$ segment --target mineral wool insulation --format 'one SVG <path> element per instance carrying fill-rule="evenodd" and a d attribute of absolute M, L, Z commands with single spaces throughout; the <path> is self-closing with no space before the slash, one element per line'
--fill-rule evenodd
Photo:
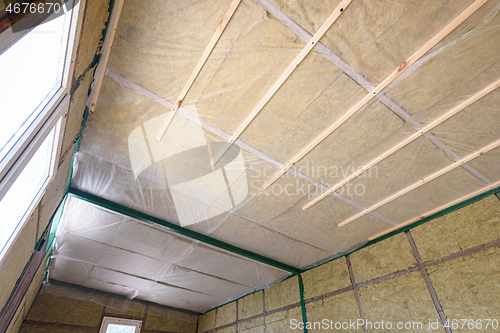
<path fill-rule="evenodd" d="M 261 188 L 289 159 L 379 83 L 473 1 L 468 0 L 446 1 L 353 1 L 319 42 L 341 58 L 342 64 L 313 49 L 214 168 L 210 162 L 306 43 L 262 5 L 280 11 L 298 24 L 303 34 L 313 34 L 340 1 L 328 2 L 242 1 L 161 141 L 155 141 L 156 134 L 231 1 L 175 2 L 126 0 L 124 6 L 95 112 L 89 116 L 75 160 L 72 187 L 298 268 L 304 268 L 362 246 L 371 237 L 500 181 L 500 148 L 493 149 L 339 228 L 338 224 L 429 175 L 500 139 L 498 130 L 500 90 L 493 91 L 401 149 L 305 211 L 301 208 L 323 191 L 496 80 L 500 79 L 499 1 L 489 0 L 384 90 L 386 99 L 375 97 L 263 192 Z M 72 198 L 68 200 L 50 268 L 52 278 L 200 312 L 287 276 L 287 272 L 233 256 Z M 155 236 L 162 240 L 158 249 Z"/>

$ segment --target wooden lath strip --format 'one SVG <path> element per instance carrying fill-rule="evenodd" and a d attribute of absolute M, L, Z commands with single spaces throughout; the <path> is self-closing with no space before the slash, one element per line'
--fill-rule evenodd
<path fill-rule="evenodd" d="M 233 0 L 211 39 L 202 54 L 190 76 L 177 98 L 167 118 L 160 128 L 156 136 L 156 141 L 161 141 L 166 131 L 182 102 L 201 70 L 215 46 L 237 8 L 241 0 Z"/>
<path fill-rule="evenodd" d="M 342 13 L 352 0 L 343 0 L 335 9 L 332 13 L 310 40 L 283 73 L 257 105 L 250 114 L 238 128 L 231 138 L 218 153 L 214 158 L 212 162 L 212 166 L 216 164 L 234 142 L 242 133 L 259 113 L 277 91 L 283 84 L 301 62 L 313 48 L 326 32 Z"/>
<path fill-rule="evenodd" d="M 95 110 L 97 101 L 101 88 L 106 69 L 117 28 L 120 16 L 123 8 L 124 0 L 118 0 L 113 7 L 108 27 L 108 31 L 105 38 L 102 50 L 102 54 L 95 74 L 95 78 L 93 83 L 91 92 L 87 100 L 86 105 L 92 113 Z"/>
<path fill-rule="evenodd" d="M 340 69 L 349 77 L 367 91 L 371 91 L 375 86 L 343 60 L 335 53 L 320 42 L 318 42 L 315 47 L 316 50 Z M 257 3 L 297 35 L 306 42 L 313 36 L 305 30 L 284 13 L 269 0 L 253 0 Z M 382 92 L 374 96 L 378 100 L 392 112 L 417 130 L 424 127 L 402 108 L 389 98 Z M 445 145 L 436 137 L 431 132 L 427 132 L 425 137 L 454 160 L 461 158 L 456 153 Z M 463 168 L 469 172 L 473 177 L 486 185 L 490 182 L 476 170 L 469 165 L 464 165 Z"/>
<path fill-rule="evenodd" d="M 326 197 L 350 181 L 357 177 L 397 151 L 418 138 L 456 114 L 500 86 L 500 78 L 498 80 L 492 83 L 466 100 L 461 103 L 410 136 L 397 144 L 374 159 L 352 174 L 330 188 L 330 189 L 308 203 L 302 209 L 306 210 Z"/>
<path fill-rule="evenodd" d="M 433 180 L 456 168 L 497 147 L 500 146 L 500 139 L 492 143 L 465 157 L 447 166 L 424 178 L 409 186 L 386 198 L 382 200 L 365 210 L 349 218 L 338 224 L 339 227 L 345 226 L 347 224 L 352 222 L 357 219 L 374 210 L 379 208 L 384 205 Z"/>
<path fill-rule="evenodd" d="M 108 69 L 106 71 L 106 75 L 116 81 L 134 90 L 144 96 L 156 102 L 169 108 L 171 108 L 173 104 L 171 102 L 160 97 L 140 86 L 115 73 Z M 216 135 L 224 139 L 229 140 L 230 136 L 226 133 L 212 125 L 194 116 L 190 113 L 181 109 L 178 112 L 186 119 L 194 122 L 211 133 Z M 278 161 L 247 144 L 242 141 L 238 140 L 234 143 L 240 147 L 240 148 L 249 152 L 253 155 L 266 161 L 277 167 L 281 166 Z M 359 210 L 363 210 L 363 206 L 346 197 L 336 193 L 332 194 L 338 199 Z M 322 191 L 328 190 L 325 186 L 314 182 L 309 178 L 298 172 L 294 175 Z M 374 212 L 373 216 L 389 224 L 395 225 L 387 219 Z"/>
<path fill-rule="evenodd" d="M 443 210 L 461 202 L 465 201 L 489 190 L 491 190 L 499 186 L 500 186 L 500 181 L 491 184 L 485 187 L 479 189 L 471 193 L 461 197 L 446 204 L 438 207 L 425 213 L 396 226 L 373 236 L 368 239 L 370 241 L 397 230 L 416 222 Z"/>
<path fill-rule="evenodd" d="M 261 190 L 264 190 L 277 180 L 282 175 L 296 163 L 300 160 L 340 126 L 384 89 L 408 68 L 465 20 L 484 4 L 489 0 L 476 0 L 441 30 L 395 70 L 379 84 L 352 107 L 340 118 L 324 130 L 285 164 L 285 166 L 274 175 L 264 186 Z"/>

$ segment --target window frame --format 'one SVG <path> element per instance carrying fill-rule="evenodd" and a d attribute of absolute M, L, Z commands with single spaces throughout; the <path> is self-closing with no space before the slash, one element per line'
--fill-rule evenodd
<path fill-rule="evenodd" d="M 82 24 L 86 0 L 67 0 L 77 2 L 73 7 L 69 17 L 68 41 L 66 47 L 61 80 L 61 86 L 42 109 L 40 113 L 27 128 L 0 162 L 0 200 L 2 199 L 51 131 L 55 128 L 55 133 L 53 143 L 48 176 L 24 214 L 10 238 L 0 252 L 0 261 L 4 258 L 19 235 L 19 231 L 23 228 L 44 195 L 57 170 L 61 152 L 61 144 L 63 137 L 67 114 L 69 110 L 71 87 L 77 51 Z M 31 31 L 34 27 L 30 30 L 15 33 L 9 28 L 0 34 L 0 55 L 17 41 Z"/>
<path fill-rule="evenodd" d="M 135 333 L 140 333 L 142 329 L 143 321 L 144 320 L 134 319 L 129 319 L 117 317 L 105 316 L 102 319 L 100 328 L 99 333 L 106 333 L 109 324 L 114 324 L 131 326 L 135 326 Z"/>

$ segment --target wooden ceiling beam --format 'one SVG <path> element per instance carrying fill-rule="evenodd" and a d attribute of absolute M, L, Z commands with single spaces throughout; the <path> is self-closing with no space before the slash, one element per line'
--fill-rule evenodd
<path fill-rule="evenodd" d="M 318 145 L 353 115 L 370 101 L 407 69 L 465 20 L 484 4 L 489 0 L 476 0 L 450 22 L 427 42 L 380 83 L 371 91 L 353 106 L 342 116 L 324 130 L 287 162 L 285 163 L 284 167 L 275 174 L 264 186 L 261 190 L 264 190 L 272 184 L 296 163 L 300 160 Z"/>
<path fill-rule="evenodd" d="M 92 113 L 95 109 L 98 98 L 101 88 L 112 46 L 116 32 L 120 16 L 123 8 L 124 0 L 119 0 L 114 3 L 108 26 L 108 31 L 106 34 L 103 46 L 102 51 L 101 57 L 94 76 L 94 80 L 91 87 L 91 91 L 86 103 L 86 105 Z"/>
<path fill-rule="evenodd" d="M 500 146 L 500 140 L 496 140 L 488 145 L 449 165 L 420 180 L 388 197 L 380 201 L 372 206 L 361 212 L 349 218 L 338 224 L 339 227 L 342 227 L 348 224 L 372 211 L 381 207 L 382 206 L 387 204 L 425 184 L 470 161 L 481 155 L 482 155 L 499 146 Z"/>
<path fill-rule="evenodd" d="M 180 93 L 165 121 L 160 128 L 156 136 L 156 140 L 161 141 L 171 122 L 181 104 L 194 82 L 215 46 L 237 8 L 241 0 L 233 0 L 207 46 L 206 47 L 186 83 Z"/>
<path fill-rule="evenodd" d="M 466 100 L 462 102 L 438 118 L 394 146 L 369 162 L 361 168 L 333 186 L 330 189 L 308 203 L 302 209 L 306 210 L 326 197 L 350 181 L 356 178 L 363 173 L 383 160 L 431 130 L 470 105 L 500 86 L 500 78 Z"/>
<path fill-rule="evenodd" d="M 492 190 L 500 186 L 500 181 L 491 184 L 485 187 L 479 189 L 459 198 L 448 203 L 440 206 L 427 212 L 409 220 L 394 227 L 368 238 L 369 241 L 371 241 L 394 231 L 400 229 L 413 223 L 417 222 L 434 214 L 442 211 L 446 209 L 462 202 L 466 201 L 487 191 Z"/>
<path fill-rule="evenodd" d="M 340 4 L 335 9 L 323 24 L 304 47 L 271 88 L 260 101 L 249 115 L 238 128 L 231 138 L 216 155 L 213 159 L 212 166 L 216 164 L 234 142 L 244 131 L 283 84 L 302 61 L 318 42 L 321 38 L 343 12 L 352 0 L 342 0 Z"/>

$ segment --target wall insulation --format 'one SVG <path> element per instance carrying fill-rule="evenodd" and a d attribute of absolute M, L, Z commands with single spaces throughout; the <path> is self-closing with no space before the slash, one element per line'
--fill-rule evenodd
<path fill-rule="evenodd" d="M 266 332 L 280 332 L 287 331 L 292 319 L 298 322 L 302 321 L 299 290 L 298 277 L 294 276 L 269 288 L 253 293 L 238 300 L 208 312 L 199 318 L 198 332 L 243 332 L 250 333 L 263 331 L 265 326 Z"/>
<path fill-rule="evenodd" d="M 349 259 L 342 257 L 302 273 L 307 321 L 312 325 L 308 332 L 363 332 L 363 326 L 335 329 L 335 323 L 356 323 L 363 313 L 369 332 L 445 332 L 438 312 L 411 245 L 413 239 L 439 305 L 451 326 L 453 319 L 475 319 L 494 319 L 499 320 L 500 278 L 500 201 L 493 195 L 410 230 L 411 237 L 401 233 L 350 254 Z M 293 329 L 295 324 L 302 321 L 298 280 L 296 276 L 275 285 L 208 312 L 199 317 L 198 332 L 301 332 L 301 329 Z M 370 329 L 368 322 L 373 324 L 382 322 L 422 323 L 422 330 L 417 326 L 408 328 Z M 314 327 L 315 322 L 321 323 L 324 318 L 333 321 L 334 329 Z M 358 304 L 348 266 L 348 260 L 352 265 L 353 275 L 359 295 Z M 473 331 L 490 332 L 497 331 L 491 327 Z M 472 330 L 457 328 L 452 332 L 467 332 Z"/>
<path fill-rule="evenodd" d="M 270 285 L 275 281 L 290 275 L 286 271 L 255 261 L 177 234 L 159 225 L 155 225 L 111 211 L 77 198 L 71 196 L 66 200 L 65 207 L 53 246 L 51 259 L 48 271 L 48 278 L 153 302 L 164 305 L 200 312 L 205 312 L 216 304 L 221 304 L 259 288 Z"/>
<path fill-rule="evenodd" d="M 383 155 L 462 102 L 500 79 L 499 0 L 353 1 L 268 102 L 217 164 L 211 163 L 246 118 L 340 1 L 303 3 L 283 0 L 242 0 L 199 75 L 174 116 L 170 108 L 223 16 L 230 0 L 182 1 L 128 0 L 124 3 L 96 107 L 83 129 L 79 149 L 74 156 L 71 189 L 163 221 L 205 237 L 272 259 L 282 265 L 274 266 L 180 235 L 167 227 L 151 224 L 74 196 L 68 197 L 48 267 L 48 278 L 145 301 L 205 313 L 199 319 L 197 332 L 283 332 L 307 318 L 311 323 L 328 315 L 335 323 L 349 320 L 424 321 L 422 325 L 479 313 L 477 305 L 488 308 L 484 315 L 498 313 L 497 294 L 482 288 L 498 287 L 498 201 L 492 196 L 459 211 L 362 249 L 369 240 L 474 195 L 500 185 L 500 143 L 498 132 L 500 90 L 493 89 L 429 131 L 387 155 L 371 169 L 344 183 L 348 174 Z M 71 155 L 84 111 L 84 101 L 95 70 L 110 2 L 105 0 L 88 0 L 74 73 L 73 97 L 62 149 L 63 158 Z M 37 227 L 48 225 L 48 218 L 62 198 L 62 184 L 70 169 L 70 158 L 62 160 L 55 188 L 43 199 L 38 211 Z M 411 66 L 403 62 L 470 6 L 477 8 Z M 343 118 L 365 96 L 372 98 L 297 161 L 293 158 L 326 128 Z M 371 91 L 397 68 L 406 71 L 377 94 Z M 172 114 L 173 120 L 161 140 L 156 140 L 161 124 Z M 306 205 L 327 189 L 333 192 L 306 210 Z M 299 276 L 289 274 L 334 259 Z M 86 306 L 106 311 L 108 305 L 98 301 Z M 22 236 L 32 242 L 33 220 Z M 30 304 L 25 302 L 16 325 L 26 316 Z M 38 309 L 54 301 L 41 294 Z M 27 249 L 15 247 L 23 261 L 30 255 Z M 274 174 L 288 170 L 267 188 Z M 429 181 L 419 182 L 443 170 L 447 170 Z M 353 331 L 371 331 L 368 324 Z M 22 270 L 10 261 L 14 273 Z M 31 321 L 40 321 L 34 309 Z M 477 152 L 467 163 L 460 160 Z M 169 324 L 157 324 L 152 331 Z"/>
<path fill-rule="evenodd" d="M 83 288 L 59 284 L 45 284 L 38 294 L 20 331 L 24 333 L 63 332 L 82 332 L 97 331 L 100 327 L 103 316 L 143 320 L 143 332 L 172 332 L 195 333 L 198 317 L 197 313 L 170 309 L 156 304 L 132 300 L 116 295 L 112 295 Z"/>
<path fill-rule="evenodd" d="M 70 75 L 73 79 L 71 89 L 72 96 L 69 110 L 65 117 L 62 130 L 64 134 L 60 143 L 60 160 L 56 161 L 58 167 L 53 179 L 47 188 L 37 207 L 27 221 L 24 227 L 17 236 L 9 250 L 5 253 L 0 264 L 0 279 L 2 287 L 0 289 L 0 310 L 4 310 L 12 293 L 22 277 L 25 270 L 36 251 L 35 246 L 41 239 L 44 233 L 50 226 L 51 218 L 64 197 L 69 174 L 72 162 L 72 156 L 75 149 L 75 140 L 80 134 L 85 108 L 85 102 L 94 73 L 96 56 L 99 52 L 99 42 L 103 38 L 102 33 L 108 17 L 109 0 L 80 0 L 84 6 L 80 10 L 83 19 L 83 23 L 80 35 L 76 36 L 77 56 L 74 72 L 70 69 Z M 41 285 L 46 265 L 46 258 L 39 268 L 37 273 L 30 286 L 9 326 L 9 332 L 17 332 L 22 322 L 26 316 L 35 296 Z"/>
<path fill-rule="evenodd" d="M 358 169 L 402 142 L 426 125 L 499 78 L 500 58 L 494 50 L 499 43 L 500 3 L 496 0 L 479 5 L 471 0 L 410 2 L 390 1 L 376 2 L 352 1 L 320 40 L 261 110 L 218 163 L 210 164 L 259 102 L 305 45 L 306 35 L 314 32 L 341 1 L 303 5 L 293 1 L 242 0 L 177 111 L 171 111 L 178 95 L 222 18 L 230 1 L 187 1 L 180 3 L 126 0 L 123 7 L 95 111 L 89 117 L 75 158 L 72 188 L 146 214 L 300 269 L 305 269 L 360 248 L 370 239 L 472 193 L 499 182 L 497 169 L 500 148 L 493 149 L 405 192 L 406 188 L 492 143 L 500 144 L 495 124 L 500 115 L 494 105 L 500 90 L 493 90 L 429 132 L 402 146 L 371 169 L 348 182 L 316 204 L 304 210 L 305 205 Z M 268 188 L 262 189 L 288 161 L 330 124 L 338 120 L 380 82 L 469 7 L 477 8 L 398 78 L 356 112 Z M 160 141 L 156 140 L 161 126 L 171 115 L 173 119 Z M 460 136 L 466 126 L 471 129 L 465 139 Z M 439 82 L 430 77 L 439 69 Z M 394 199 L 375 207 L 378 203 L 394 195 Z"/>

